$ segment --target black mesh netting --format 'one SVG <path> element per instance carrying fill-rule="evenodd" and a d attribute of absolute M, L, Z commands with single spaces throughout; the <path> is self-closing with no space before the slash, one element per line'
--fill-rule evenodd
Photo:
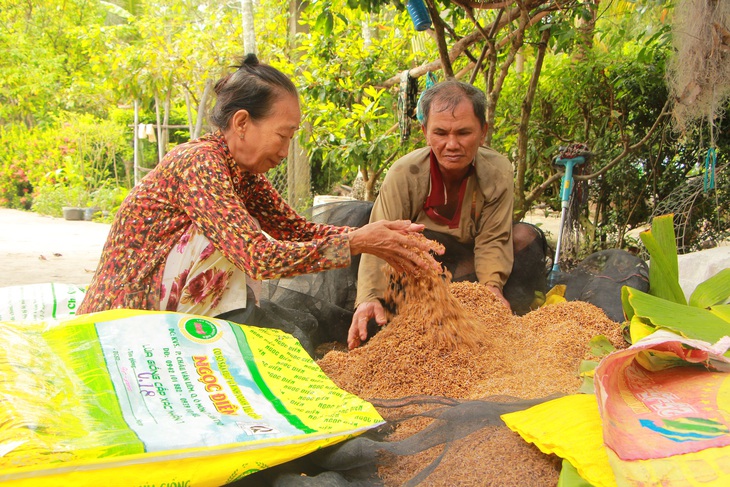
<path fill-rule="evenodd" d="M 512 486 L 542 485 L 546 478 L 557 479 L 559 464 L 558 458 L 546 456 L 508 430 L 500 418 L 504 414 L 524 409 L 559 396 L 552 396 L 528 401 L 504 396 L 490 397 L 483 400 L 461 400 L 429 396 L 412 396 L 395 399 L 370 399 L 387 422 L 382 426 L 369 431 L 360 436 L 315 452 L 293 461 L 261 471 L 230 484 L 236 487 L 276 487 L 307 486 L 328 487 L 400 485 L 404 486 L 429 485 L 479 485 Z M 419 422 L 425 425 L 401 439 L 392 439 L 399 428 L 408 428 L 408 422 Z M 411 462 L 401 463 L 405 458 L 412 458 Z M 510 435 L 511 441 L 505 442 L 505 435 Z"/>
<path fill-rule="evenodd" d="M 261 299 L 263 309 L 291 310 L 295 313 L 306 316 L 307 328 L 302 330 L 307 337 L 305 347 L 310 353 L 319 343 L 336 342 L 346 343 L 347 333 L 353 313 L 356 294 L 357 272 L 360 260 L 359 256 L 354 256 L 350 267 L 287 278 L 265 281 L 262 286 Z M 303 214 L 314 222 L 345 226 L 359 227 L 368 223 L 372 206 L 372 202 L 356 201 L 349 201 L 318 205 Z"/>

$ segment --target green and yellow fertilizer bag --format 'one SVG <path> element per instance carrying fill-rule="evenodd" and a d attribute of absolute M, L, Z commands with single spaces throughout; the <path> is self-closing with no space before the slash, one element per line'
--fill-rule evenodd
<path fill-rule="evenodd" d="M 200 486 L 221 486 L 260 470 L 298 458 L 314 450 L 351 438 L 384 422 L 371 404 L 336 387 L 292 336 L 278 330 L 251 327 L 206 317 L 177 313 L 128 310 L 114 310 L 57 321 L 0 322 L 0 370 L 0 481 L 9 486 L 51 485 Z"/>

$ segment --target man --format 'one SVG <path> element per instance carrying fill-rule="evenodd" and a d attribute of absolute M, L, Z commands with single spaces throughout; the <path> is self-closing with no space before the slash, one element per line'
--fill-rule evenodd
<path fill-rule="evenodd" d="M 426 226 L 428 236 L 446 243 L 446 255 L 468 248 L 476 279 L 507 306 L 511 306 L 502 291 L 512 271 L 514 258 L 512 212 L 513 208 L 513 170 L 509 159 L 482 145 L 486 136 L 486 98 L 483 92 L 468 84 L 453 80 L 448 80 L 435 85 L 424 92 L 420 101 L 423 116 L 422 127 L 428 147 L 416 150 L 396 161 L 387 173 L 369 221 L 407 219 Z M 379 326 L 386 324 L 386 314 L 381 302 L 387 285 L 382 269 L 383 261 L 364 254 L 359 265 L 356 308 L 348 334 L 348 345 L 351 350 L 367 339 L 367 324 L 373 317 Z M 518 224 L 514 229 L 517 250 L 534 244 L 540 236 L 533 226 Z M 537 274 L 545 272 L 544 261 Z"/>

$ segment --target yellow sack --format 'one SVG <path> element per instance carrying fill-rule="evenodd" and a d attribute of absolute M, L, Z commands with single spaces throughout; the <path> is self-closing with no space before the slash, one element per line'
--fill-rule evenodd
<path fill-rule="evenodd" d="M 545 454 L 554 454 L 569 461 L 576 469 L 583 479 L 596 487 L 616 487 L 616 481 L 608 459 L 607 452 L 603 442 L 602 425 L 595 395 L 579 394 L 564 397 L 546 402 L 525 410 L 507 414 L 500 416 L 508 427 L 522 436 L 525 441 L 535 444 Z"/>
<path fill-rule="evenodd" d="M 602 423 L 595 395 L 577 394 L 553 400 L 522 411 L 506 414 L 501 417 L 509 428 L 521 435 L 523 439 L 534 444 L 546 454 L 554 454 L 571 462 L 583 479 L 596 487 L 633 486 L 696 487 L 725 487 L 730 485 L 730 447 L 710 448 L 697 452 L 650 460 L 623 461 L 611 449 L 604 446 L 602 432 Z"/>
<path fill-rule="evenodd" d="M 278 330 L 248 327 L 217 319 L 181 313 L 115 310 L 60 321 L 0 322 L 0 368 L 3 372 L 0 387 L 0 478 L 4 486 L 67 485 L 164 485 L 170 487 L 219 486 L 359 434 L 384 422 L 372 405 L 336 387 L 292 336 Z"/>

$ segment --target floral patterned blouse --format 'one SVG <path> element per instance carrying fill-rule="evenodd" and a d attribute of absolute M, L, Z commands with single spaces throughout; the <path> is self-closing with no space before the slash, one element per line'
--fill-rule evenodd
<path fill-rule="evenodd" d="M 78 312 L 86 313 L 116 308 L 159 310 L 165 261 L 175 245 L 192 225 L 210 241 L 223 256 L 253 279 L 260 280 L 291 276 L 348 266 L 351 260 L 347 234 L 352 228 L 312 223 L 298 215 L 281 197 L 263 175 L 250 173 L 240 168 L 233 159 L 220 131 L 176 147 L 131 191 L 119 210 L 106 241 L 99 264 Z M 257 219 L 262 231 L 257 228 Z"/>

